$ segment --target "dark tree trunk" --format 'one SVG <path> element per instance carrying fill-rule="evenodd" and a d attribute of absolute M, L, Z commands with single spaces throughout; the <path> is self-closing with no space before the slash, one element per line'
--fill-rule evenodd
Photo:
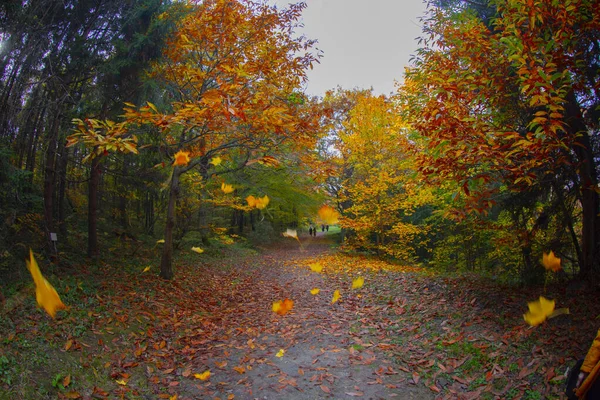
<path fill-rule="evenodd" d="M 577 169 L 581 193 L 582 213 L 582 237 L 581 242 L 582 262 L 580 266 L 580 276 L 584 279 L 590 279 L 593 283 L 598 279 L 594 272 L 597 262 L 599 231 L 600 227 L 598 214 L 600 207 L 600 199 L 597 191 L 598 185 L 597 174 L 593 151 L 590 140 L 587 127 L 583 121 L 579 105 L 575 94 L 571 91 L 567 97 L 566 111 L 567 123 L 571 133 L 575 138 L 572 148 L 577 157 L 579 165 Z"/>
<path fill-rule="evenodd" d="M 66 240 L 67 234 L 67 227 L 65 222 L 66 216 L 66 207 L 65 196 L 66 192 L 67 172 L 68 154 L 68 150 L 64 144 L 60 151 L 60 158 L 58 163 L 59 173 L 58 207 L 58 219 L 59 231 L 61 235 L 62 240 Z"/>
<path fill-rule="evenodd" d="M 98 245 L 97 228 L 98 197 L 99 184 L 100 178 L 100 159 L 96 157 L 92 159 L 91 164 L 90 175 L 88 187 L 88 257 L 92 258 L 96 258 L 99 253 Z"/>
<path fill-rule="evenodd" d="M 176 221 L 176 203 L 180 188 L 179 183 L 180 173 L 179 168 L 175 167 L 172 176 L 169 195 L 164 239 L 165 241 L 161 260 L 160 271 L 160 277 L 169 280 L 173 278 L 172 260 L 173 256 L 173 232 Z"/>
<path fill-rule="evenodd" d="M 48 248 L 51 254 L 55 254 L 55 249 L 50 237 L 50 233 L 55 232 L 54 208 L 56 173 L 56 158 L 58 133 L 60 122 L 60 116 L 57 110 L 47 135 L 47 147 L 45 159 L 44 182 L 44 192 L 43 190 L 45 224 Z"/>

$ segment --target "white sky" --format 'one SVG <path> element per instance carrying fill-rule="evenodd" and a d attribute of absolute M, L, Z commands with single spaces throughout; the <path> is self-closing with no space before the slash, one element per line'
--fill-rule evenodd
<path fill-rule="evenodd" d="M 309 82 L 306 90 L 308 94 L 323 96 L 326 90 L 333 89 L 339 85 L 346 89 L 372 87 L 377 94 L 388 94 L 394 90 L 394 80 L 402 80 L 404 67 L 408 66 L 410 57 L 417 48 L 416 38 L 422 34 L 419 19 L 424 13 L 426 7 L 421 0 L 306 0 L 308 7 L 304 10 L 302 20 L 305 26 L 301 32 L 309 38 L 318 40 L 317 48 L 321 49 L 324 53 L 320 64 L 314 65 L 314 69 L 308 71 Z M 272 0 L 276 5 L 285 6 L 290 0 Z"/>

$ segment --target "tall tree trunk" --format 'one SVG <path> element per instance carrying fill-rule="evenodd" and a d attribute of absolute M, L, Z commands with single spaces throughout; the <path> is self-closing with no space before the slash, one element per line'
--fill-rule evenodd
<path fill-rule="evenodd" d="M 51 254 L 55 254 L 55 249 L 50 237 L 50 233 L 55 232 L 54 213 L 55 182 L 56 180 L 56 163 L 57 143 L 60 118 L 60 115 L 57 109 L 57 112 L 54 116 L 49 130 L 47 136 L 47 147 L 45 160 L 44 181 L 44 189 L 43 193 L 44 205 L 44 212 L 47 242 L 48 248 Z"/>
<path fill-rule="evenodd" d="M 91 163 L 90 176 L 88 186 L 88 257 L 92 258 L 96 258 L 99 253 L 98 247 L 97 226 L 98 198 L 98 192 L 100 176 L 100 157 L 94 157 Z"/>
<path fill-rule="evenodd" d="M 160 277 L 169 280 L 173 278 L 172 260 L 173 256 L 173 232 L 176 221 L 176 203 L 180 188 L 179 184 L 180 172 L 178 167 L 174 167 L 170 187 L 167 212 L 164 240 L 165 240 L 162 255 L 160 269 Z"/>
<path fill-rule="evenodd" d="M 600 221 L 598 214 L 600 207 L 600 199 L 597 191 L 598 185 L 597 172 L 592 148 L 587 127 L 583 120 L 579 104 L 575 95 L 572 91 L 567 95 L 566 113 L 568 126 L 575 139 L 572 148 L 576 155 L 579 163 L 577 170 L 580 182 L 582 209 L 582 262 L 580 266 L 580 276 L 584 279 L 591 279 L 594 283 L 598 277 L 593 273 L 597 264 L 598 244 Z"/>
<path fill-rule="evenodd" d="M 67 177 L 68 150 L 65 145 L 62 145 L 60 151 L 60 157 L 58 161 L 59 176 L 58 205 L 58 225 L 62 240 L 66 240 L 67 233 L 67 229 L 65 221 L 66 217 L 66 209 L 65 200 Z"/>

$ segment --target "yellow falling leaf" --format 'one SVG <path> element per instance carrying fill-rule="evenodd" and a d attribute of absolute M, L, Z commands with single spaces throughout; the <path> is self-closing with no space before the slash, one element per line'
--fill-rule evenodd
<path fill-rule="evenodd" d="M 542 296 L 540 296 L 539 300 L 532 302 L 528 302 L 529 311 L 524 315 L 524 319 L 528 324 L 532 326 L 536 326 L 540 324 L 546 320 L 548 316 L 552 314 L 554 310 L 555 306 L 555 301 L 546 299 Z"/>
<path fill-rule="evenodd" d="M 178 395 L 176 394 L 174 395 L 169 397 L 169 400 L 176 400 L 178 399 Z"/>
<path fill-rule="evenodd" d="M 149 271 L 150 270 L 150 266 L 147 266 L 147 268 L 146 266 L 142 272 L 144 273 Z"/>
<path fill-rule="evenodd" d="M 165 243 L 165 240 L 163 239 L 159 239 L 161 240 L 158 240 L 157 239 L 156 244 L 161 244 Z"/>
<path fill-rule="evenodd" d="M 285 350 L 283 349 L 281 349 L 277 352 L 276 357 L 282 358 L 285 352 Z"/>
<path fill-rule="evenodd" d="M 189 155 L 190 153 L 191 152 L 179 151 L 175 154 L 174 159 L 173 166 L 183 166 L 187 165 L 190 161 Z"/>
<path fill-rule="evenodd" d="M 66 307 L 53 287 L 43 276 L 30 248 L 30 260 L 26 261 L 26 265 L 32 276 L 36 289 L 36 298 L 38 305 L 42 306 L 51 317 L 54 318 L 57 311 L 61 309 L 66 309 Z"/>
<path fill-rule="evenodd" d="M 320 291 L 320 289 L 318 288 L 314 288 L 310 290 L 310 293 L 313 295 L 317 295 Z"/>
<path fill-rule="evenodd" d="M 205 251 L 201 248 L 197 247 L 192 247 L 191 250 L 199 254 L 201 254 Z"/>
<path fill-rule="evenodd" d="M 256 198 L 256 202 L 255 207 L 262 210 L 262 209 L 266 208 L 270 201 L 269 197 L 266 194 L 264 197 L 260 198 Z"/>
<path fill-rule="evenodd" d="M 352 289 L 358 289 L 362 287 L 364 283 L 364 278 L 362 277 L 356 278 L 358 279 L 353 280 L 352 285 Z"/>
<path fill-rule="evenodd" d="M 561 268 L 561 259 L 555 256 L 552 250 L 550 253 L 546 254 L 547 253 L 543 253 L 542 263 L 545 269 L 548 270 L 555 272 L 559 271 Z"/>
<path fill-rule="evenodd" d="M 222 163 L 222 159 L 221 158 L 217 156 L 217 157 L 212 158 L 209 163 L 215 165 L 213 166 L 217 166 L 221 164 Z"/>
<path fill-rule="evenodd" d="M 335 290 L 333 296 L 332 301 L 331 303 L 333 304 L 337 302 L 340 298 L 341 296 L 339 290 Z"/>
<path fill-rule="evenodd" d="M 206 371 L 200 374 L 195 372 L 194 377 L 200 380 L 204 381 L 208 379 L 210 379 L 209 378 L 211 374 L 210 370 L 206 370 Z"/>
<path fill-rule="evenodd" d="M 332 225 L 338 223 L 339 215 L 339 213 L 329 205 L 323 205 L 318 211 L 319 218 L 324 222 L 330 225 Z"/>
<path fill-rule="evenodd" d="M 296 230 L 288 229 L 284 232 L 282 234 L 284 237 L 295 238 L 297 241 L 298 239 L 297 231 Z"/>
<path fill-rule="evenodd" d="M 234 190 L 233 186 L 224 182 L 223 182 L 221 186 L 221 190 L 226 194 L 232 193 Z"/>
<path fill-rule="evenodd" d="M 309 264 L 310 269 L 314 272 L 319 273 L 321 273 L 323 266 L 319 263 L 318 262 L 316 263 Z"/>

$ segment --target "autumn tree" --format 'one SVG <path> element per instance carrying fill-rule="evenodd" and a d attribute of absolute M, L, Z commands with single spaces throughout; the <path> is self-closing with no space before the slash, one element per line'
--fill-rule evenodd
<path fill-rule="evenodd" d="M 196 168 L 206 180 L 215 169 L 214 158 L 225 160 L 224 167 L 230 170 L 241 168 L 247 163 L 267 155 L 287 140 L 292 139 L 297 146 L 309 145 L 312 141 L 310 113 L 306 111 L 299 85 L 305 80 L 305 72 L 317 59 L 309 50 L 314 42 L 293 34 L 305 3 L 293 4 L 281 10 L 276 7 L 250 1 L 232 1 L 210 0 L 190 6 L 190 14 L 182 19 L 176 31 L 168 41 L 162 60 L 156 63 L 149 74 L 164 86 L 165 105 L 160 109 L 151 103 L 140 108 L 129 105 L 126 111 L 127 125 L 153 126 L 160 131 L 161 143 L 160 151 L 167 160 L 173 160 L 176 153 L 185 158 L 175 163 L 169 181 L 169 194 L 161 269 L 161 277 L 168 279 L 172 278 L 173 230 L 175 226 L 175 209 L 182 175 Z M 238 155 L 236 164 L 232 162 L 234 153 Z"/>
<path fill-rule="evenodd" d="M 548 2 L 544 1 L 511 2 L 498 0 L 489 2 L 488 10 L 495 10 L 495 16 L 486 21 L 468 8 L 432 8 L 425 22 L 424 35 L 413 68 L 407 72 L 405 84 L 400 93 L 406 116 L 419 134 L 425 150 L 418 158 L 419 169 L 430 182 L 455 181 L 457 195 L 465 198 L 467 207 L 457 213 L 471 210 L 484 215 L 496 202 L 498 193 L 504 190 L 525 192 L 537 185 L 553 190 L 550 195 L 563 198 L 575 187 L 574 196 L 580 200 L 582 231 L 579 242 L 582 251 L 575 253 L 582 276 L 589 276 L 598 264 L 599 211 L 594 143 L 598 120 L 595 116 L 598 102 L 598 71 L 596 67 L 598 32 L 598 9 L 592 1 Z M 565 215 L 565 219 L 576 219 L 576 215 Z M 524 251 L 530 244 L 524 241 Z"/>

